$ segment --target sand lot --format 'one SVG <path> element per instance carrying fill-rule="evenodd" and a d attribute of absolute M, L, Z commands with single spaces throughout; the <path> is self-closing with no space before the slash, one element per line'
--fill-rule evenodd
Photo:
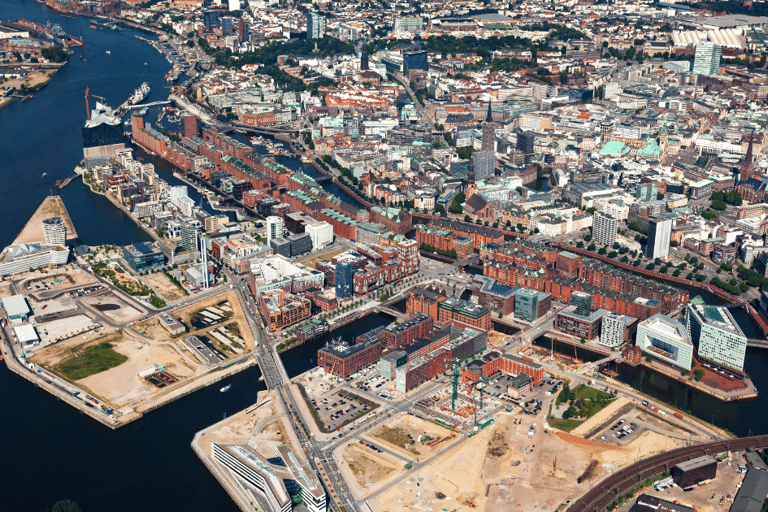
<path fill-rule="evenodd" d="M 167 303 L 171 303 L 188 295 L 177 286 L 163 273 L 155 273 L 140 277 L 145 283 L 156 291 Z"/>

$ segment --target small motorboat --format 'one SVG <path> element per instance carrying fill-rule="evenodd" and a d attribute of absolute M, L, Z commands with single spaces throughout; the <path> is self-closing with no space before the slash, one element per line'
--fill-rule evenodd
<path fill-rule="evenodd" d="M 221 388 L 220 391 L 222 393 L 226 392 L 231 389 L 231 384 L 230 384 Z"/>

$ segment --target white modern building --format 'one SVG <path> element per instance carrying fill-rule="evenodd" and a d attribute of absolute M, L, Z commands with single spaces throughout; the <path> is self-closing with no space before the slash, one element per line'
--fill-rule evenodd
<path fill-rule="evenodd" d="M 223 443 L 212 443 L 213 458 L 229 470 L 248 487 L 255 487 L 266 499 L 272 511 L 289 512 L 301 503 L 311 512 L 325 512 L 327 508 L 325 491 L 318 477 L 303 459 L 298 456 L 288 445 L 277 445 L 275 454 L 282 461 L 281 465 L 270 462 L 247 444 Z"/>
<path fill-rule="evenodd" d="M 599 211 L 594 213 L 592 235 L 594 243 L 601 244 L 607 246 L 612 246 L 616 241 L 616 237 L 618 229 L 618 220 L 610 215 Z"/>
<path fill-rule="evenodd" d="M 28 244 L 22 244 L 20 245 L 7 247 L 0 255 L 0 276 L 7 276 L 29 271 L 35 269 L 63 265 L 67 263 L 69 256 L 69 249 L 65 247 L 56 245 Z"/>
<path fill-rule="evenodd" d="M 235 11 L 240 10 L 240 0 L 228 0 L 228 10 L 231 11 Z"/>
<path fill-rule="evenodd" d="M 694 305 L 689 304 L 687 308 L 686 321 L 686 328 L 691 341 L 696 345 L 699 358 L 704 359 L 722 367 L 739 372 L 743 372 L 747 343 L 747 338 L 738 325 L 728 309 L 720 306 Z"/>
<path fill-rule="evenodd" d="M 600 341 L 601 344 L 610 347 L 619 347 L 625 343 L 627 329 L 636 319 L 632 317 L 613 312 L 607 312 L 602 318 Z"/>
<path fill-rule="evenodd" d="M 284 225 L 283 221 L 280 217 L 274 216 L 269 216 L 266 218 L 267 240 L 267 246 L 274 239 L 282 237 L 283 233 Z"/>
<path fill-rule="evenodd" d="M 66 243 L 67 230 L 64 221 L 61 217 L 51 217 L 53 218 L 44 219 L 42 223 L 45 241 L 46 244 L 64 246 Z"/>
<path fill-rule="evenodd" d="M 305 232 L 309 234 L 312 241 L 312 250 L 315 251 L 324 248 L 333 242 L 333 227 L 328 223 L 324 221 L 317 221 L 312 218 L 312 222 L 307 222 L 305 226 Z"/>
<path fill-rule="evenodd" d="M 656 314 L 638 325 L 637 331 L 636 344 L 645 353 L 653 357 L 673 365 L 683 370 L 690 370 L 693 358 L 693 345 L 685 328 L 681 323 L 661 314 Z"/>

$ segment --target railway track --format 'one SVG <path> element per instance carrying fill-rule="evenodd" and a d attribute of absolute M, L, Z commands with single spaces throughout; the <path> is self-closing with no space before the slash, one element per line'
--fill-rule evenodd
<path fill-rule="evenodd" d="M 601 512 L 605 507 L 640 483 L 647 479 L 670 470 L 675 465 L 703 455 L 713 455 L 728 451 L 739 451 L 752 448 L 768 447 L 768 435 L 762 435 L 744 438 L 719 441 L 676 449 L 641 460 L 607 477 L 575 502 L 568 508 L 568 512 Z"/>

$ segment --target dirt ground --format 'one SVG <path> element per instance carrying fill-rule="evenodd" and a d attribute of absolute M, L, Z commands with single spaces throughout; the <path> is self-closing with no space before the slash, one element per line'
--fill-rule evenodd
<path fill-rule="evenodd" d="M 368 434 L 366 438 L 375 443 L 380 444 L 402 455 L 410 460 L 418 461 L 429 457 L 438 452 L 453 441 L 446 439 L 454 433 L 447 429 L 409 414 L 402 414 L 390 420 Z M 432 439 L 428 442 L 417 442 L 412 445 L 397 444 L 393 441 L 400 439 L 407 440 L 408 433 L 415 442 L 421 437 L 428 436 Z M 431 448 L 428 444 L 438 439 L 445 441 L 435 443 Z"/>
<path fill-rule="evenodd" d="M 45 199 L 27 223 L 21 232 L 14 241 L 13 245 L 38 242 L 44 242 L 45 238 L 43 232 L 42 221 L 48 218 L 58 216 L 64 220 L 67 230 L 67 240 L 73 240 L 77 238 L 77 234 L 63 202 L 60 196 L 50 196 Z M 3 85 L 7 86 L 8 82 Z"/>
<path fill-rule="evenodd" d="M 46 347 L 42 349 L 35 351 L 34 355 L 29 357 L 28 360 L 36 364 L 46 367 L 51 368 L 66 359 L 74 355 L 78 351 L 85 346 L 103 342 L 118 343 L 123 339 L 123 333 L 115 333 L 115 331 L 104 327 L 99 336 L 89 336 L 89 340 L 84 340 L 80 335 Z"/>
<path fill-rule="evenodd" d="M 475 509 L 484 511 L 485 501 L 485 487 L 482 480 L 484 458 L 477 455 L 486 450 L 491 437 L 491 429 L 488 428 L 463 442 L 407 478 L 399 481 L 386 491 L 368 502 L 374 512 L 400 512 L 405 510 L 424 512 L 441 510 L 445 508 L 458 511 Z M 497 508 L 488 510 L 501 510 Z"/>
<path fill-rule="evenodd" d="M 342 455 L 343 463 L 348 467 L 349 471 L 353 474 L 358 487 L 365 489 L 393 475 L 400 469 L 404 469 L 404 464 L 394 459 L 390 455 L 377 453 L 369 448 L 363 446 L 355 442 L 351 442 L 344 450 Z"/>
<path fill-rule="evenodd" d="M 494 346 L 498 346 L 504 343 L 510 336 L 492 330 L 488 332 L 488 344 Z"/>
<path fill-rule="evenodd" d="M 613 449 L 602 452 L 601 456 L 602 462 L 619 466 L 624 465 L 652 454 L 673 449 L 683 444 L 683 441 L 677 441 L 652 431 L 645 431 L 639 436 L 622 449 Z"/>
<path fill-rule="evenodd" d="M 163 273 L 154 273 L 142 277 L 141 279 L 147 283 L 152 288 L 169 304 L 186 296 L 185 292 L 183 291 L 177 286 Z"/>
<path fill-rule="evenodd" d="M 89 297 L 84 299 L 84 302 L 92 306 L 94 310 L 111 319 L 116 324 L 123 324 L 134 320 L 142 316 L 144 312 L 138 310 L 124 302 L 111 293 L 107 294 Z M 117 306 L 119 309 L 100 309 L 95 306 Z"/>
<path fill-rule="evenodd" d="M 554 511 L 568 500 L 576 498 L 588 490 L 590 485 L 605 476 L 609 469 L 613 470 L 640 457 L 674 448 L 677 442 L 652 432 L 645 432 L 626 446 L 620 448 L 553 430 L 545 431 L 540 417 L 522 416 L 503 413 L 497 416 L 496 423 L 443 454 L 419 470 L 414 479 L 411 475 L 369 501 L 373 512 L 448 510 L 522 511 Z M 537 423 L 533 435 L 528 435 L 533 423 Z M 577 481 L 580 476 L 583 480 L 580 485 Z"/>
<path fill-rule="evenodd" d="M 338 250 L 321 253 L 301 262 L 301 263 L 310 268 L 315 268 L 315 264 L 320 261 L 325 260 L 330 260 L 347 249 L 340 249 Z"/>

